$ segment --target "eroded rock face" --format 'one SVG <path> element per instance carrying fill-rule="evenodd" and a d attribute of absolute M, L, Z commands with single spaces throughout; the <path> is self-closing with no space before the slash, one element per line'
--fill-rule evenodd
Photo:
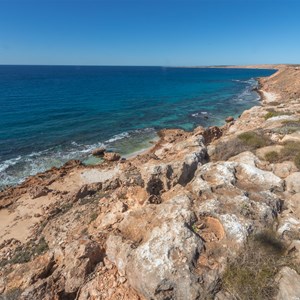
<path fill-rule="evenodd" d="M 289 250 L 299 262 L 300 203 L 299 172 L 292 161 L 269 164 L 265 159 L 265 154 L 274 150 L 280 152 L 284 146 L 274 144 L 283 140 L 283 136 L 276 131 L 284 120 L 298 120 L 300 116 L 265 120 L 265 116 L 270 107 L 258 106 L 247 111 L 238 119 L 221 127 L 197 128 L 192 133 L 174 129 L 160 131 L 160 140 L 149 153 L 120 162 L 119 157 L 113 154 L 99 166 L 83 166 L 77 161 L 71 162 L 59 169 L 54 168 L 29 179 L 17 188 L 10 188 L 0 193 L 0 208 L 8 212 L 9 221 L 5 233 L 9 239 L 1 241 L 0 250 L 3 266 L 0 273 L 0 293 L 9 298 L 47 300 L 77 299 L 96 300 L 150 300 L 231 299 L 235 298 L 219 284 L 228 262 L 240 254 L 249 236 L 276 225 L 277 232 L 283 240 L 291 241 Z M 259 149 L 253 155 L 245 145 L 226 154 L 239 134 L 253 129 L 261 131 L 272 141 L 272 145 Z M 289 268 L 282 268 L 278 278 L 279 291 L 278 299 L 291 299 L 298 296 L 299 275 Z M 28 238 L 21 241 L 10 237 L 10 230 L 20 230 L 26 224 Z M 291 103 L 294 111 L 300 111 L 300 103 L 297 98 L 291 102 L 276 106 L 283 114 Z M 217 145 L 226 141 L 226 148 L 218 147 L 218 161 L 209 162 L 207 147 L 213 155 Z M 44 238 L 46 245 L 39 245 L 40 236 Z M 32 208 L 39 204 L 37 212 Z M 100 156 L 104 149 L 99 149 Z"/>
<path fill-rule="evenodd" d="M 206 148 L 204 145 L 204 140 L 202 136 L 192 135 L 192 136 L 176 144 L 166 143 L 162 146 L 162 148 L 155 152 L 157 159 L 152 159 L 141 167 L 141 175 L 145 184 L 147 192 L 150 194 L 158 197 L 161 193 L 166 191 L 177 184 L 184 186 L 193 178 L 198 166 L 206 162 L 207 156 Z"/>
<path fill-rule="evenodd" d="M 191 209 L 191 200 L 186 196 L 179 196 L 157 206 L 149 206 L 134 212 L 129 212 L 119 226 L 120 235 L 111 235 L 107 241 L 107 254 L 110 260 L 115 263 L 119 271 L 127 277 L 130 284 L 141 294 L 147 299 L 198 299 L 201 295 L 201 287 L 198 283 L 198 277 L 190 271 L 194 269 L 196 262 L 203 249 L 203 243 L 199 236 L 194 233 L 191 227 L 195 217 Z M 140 232 L 137 235 L 135 231 Z"/>

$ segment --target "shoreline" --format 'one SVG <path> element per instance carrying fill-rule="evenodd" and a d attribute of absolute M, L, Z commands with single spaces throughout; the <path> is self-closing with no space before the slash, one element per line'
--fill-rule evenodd
<path fill-rule="evenodd" d="M 200 295 L 211 295 L 216 299 L 224 299 L 232 293 L 223 276 L 230 266 L 229 262 L 237 262 L 246 252 L 248 243 L 257 235 L 272 229 L 272 237 L 285 245 L 293 245 L 293 257 L 288 250 L 281 254 L 283 260 L 275 260 L 277 270 L 268 277 L 275 292 L 283 293 L 292 277 L 296 288 L 300 283 L 295 257 L 300 258 L 299 236 L 300 228 L 300 162 L 296 155 L 300 146 L 300 70 L 290 66 L 266 78 L 260 78 L 261 104 L 244 111 L 239 118 L 222 126 L 198 127 L 190 132 L 179 129 L 167 129 L 159 131 L 159 140 L 148 150 L 124 161 L 107 162 L 94 166 L 85 166 L 79 161 L 70 161 L 60 168 L 55 168 L 28 178 L 24 183 L 0 193 L 0 261 L 3 267 L 0 276 L 0 290 L 3 295 L 7 295 L 17 287 L 23 296 L 38 300 L 58 298 L 62 295 L 75 295 L 80 300 L 87 299 L 87 295 L 98 297 L 112 293 L 113 297 L 125 295 L 124 300 L 156 299 L 158 290 L 168 281 L 175 289 L 167 289 L 167 297 L 182 299 L 180 291 L 186 291 L 185 298 L 194 299 L 194 290 Z M 266 266 L 259 263 L 254 265 L 259 272 Z M 259 243 L 255 249 L 259 253 L 264 249 Z M 298 148 L 286 147 L 292 141 Z M 282 261 L 288 261 L 289 265 L 282 265 Z"/>
<path fill-rule="evenodd" d="M 130 153 L 121 156 L 127 159 L 131 159 L 138 155 L 141 155 L 150 151 L 153 146 L 154 145 L 150 145 L 147 147 L 143 147 Z M 69 161 L 72 160 L 76 159 L 80 159 L 83 163 L 84 165 L 87 160 L 87 165 L 97 165 L 102 162 L 96 162 L 96 160 L 93 156 L 89 154 L 87 157 L 81 158 L 71 158 L 67 161 L 63 163 L 62 161 L 60 166 L 57 168 L 61 167 Z M 0 187 L 2 191 L 6 189 L 6 188 L 15 187 L 21 184 L 29 178 L 31 177 L 47 171 L 53 167 L 51 166 L 44 171 L 35 173 L 35 174 L 27 176 L 17 183 L 11 184 L 9 184 L 5 187 Z M 214 120 L 213 124 L 209 125 L 207 125 L 207 127 L 216 126 L 223 126 L 224 124 L 220 125 L 220 123 L 224 123 L 224 121 L 227 116 L 224 116 L 224 118 L 225 119 L 221 118 Z M 259 91 L 256 88 L 251 90 L 254 91 L 258 93 L 259 98 L 261 98 Z M 159 131 L 164 130 L 165 130 L 164 127 L 163 129 L 155 130 L 156 134 L 159 135 Z M 192 130 L 188 130 L 189 132 L 194 130 L 197 126 L 202 126 L 200 125 L 196 125 Z M 239 112 L 241 113 L 234 114 L 235 117 L 241 114 L 243 111 Z M 15 159 L 13 158 L 5 161 L 2 163 L 6 163 L 6 161 L 10 161 Z M 38 157 L 34 159 L 38 162 Z M 178 127 L 174 127 L 173 129 L 178 129 Z M 257 78 L 254 78 L 257 83 Z M 43 152 L 48 150 L 44 150 L 40 152 Z M 246 86 L 245 91 L 248 89 Z M 257 100 L 261 102 L 261 99 Z M 83 152 L 80 149 L 79 152 Z M 111 151 L 115 152 L 114 150 Z M 150 143 L 152 143 L 151 140 Z M 15 164 L 14 162 L 13 165 Z"/>

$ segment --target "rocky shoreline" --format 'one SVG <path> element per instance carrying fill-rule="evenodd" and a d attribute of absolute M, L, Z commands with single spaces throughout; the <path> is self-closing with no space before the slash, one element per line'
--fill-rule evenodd
<path fill-rule="evenodd" d="M 263 105 L 253 107 L 245 112 L 236 120 L 229 120 L 223 127 L 197 128 L 192 132 L 175 129 L 161 131 L 158 143 L 148 152 L 127 160 L 106 162 L 97 166 L 83 166 L 80 161 L 71 161 L 60 168 L 56 168 L 29 178 L 22 184 L 0 192 L 0 299 L 110 299 L 114 300 L 163 299 L 300 299 L 300 277 L 299 273 L 300 247 L 300 70 L 298 66 L 279 65 L 274 67 L 279 70 L 270 77 L 259 79 Z"/>

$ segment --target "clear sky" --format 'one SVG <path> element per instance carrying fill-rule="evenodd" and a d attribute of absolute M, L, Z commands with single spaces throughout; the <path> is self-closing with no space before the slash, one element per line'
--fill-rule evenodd
<path fill-rule="evenodd" d="M 300 0 L 154 0 L 0 0 L 0 64 L 33 64 L 118 65 L 156 65 L 165 66 L 235 64 L 283 63 L 300 63 Z"/>

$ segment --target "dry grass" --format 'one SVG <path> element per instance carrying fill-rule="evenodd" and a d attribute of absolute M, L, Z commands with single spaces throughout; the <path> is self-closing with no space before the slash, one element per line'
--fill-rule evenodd
<path fill-rule="evenodd" d="M 278 161 L 279 159 L 279 153 L 275 151 L 271 151 L 265 154 L 265 160 L 266 160 L 271 163 L 274 163 Z"/>
<path fill-rule="evenodd" d="M 216 161 L 221 160 L 226 160 L 233 156 L 245 151 L 253 151 L 258 148 L 266 146 L 271 144 L 270 139 L 261 131 L 254 131 L 252 132 L 246 132 L 241 134 L 236 137 L 224 142 L 219 142 L 216 146 L 214 153 L 211 157 L 211 159 Z"/>
<path fill-rule="evenodd" d="M 272 299 L 276 296 L 278 289 L 275 280 L 275 276 L 279 270 L 285 263 L 286 258 L 284 255 L 286 249 L 286 245 L 282 241 L 278 239 L 275 233 L 271 231 L 267 231 L 256 235 L 250 239 L 247 245 L 236 259 L 230 263 L 224 273 L 222 281 L 223 283 L 223 288 L 232 294 L 236 299 L 245 300 L 263 300 Z"/>
<path fill-rule="evenodd" d="M 293 161 L 298 169 L 300 169 L 300 142 L 287 142 L 283 144 L 283 148 L 280 152 L 272 151 L 269 152 L 265 154 L 265 160 L 269 161 L 270 163 L 274 163 L 286 161 Z"/>

